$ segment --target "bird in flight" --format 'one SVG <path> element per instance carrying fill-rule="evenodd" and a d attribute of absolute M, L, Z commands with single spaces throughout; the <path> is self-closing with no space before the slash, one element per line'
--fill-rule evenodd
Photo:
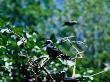
<path fill-rule="evenodd" d="M 65 21 L 63 25 L 64 26 L 72 26 L 76 24 L 78 24 L 78 22 L 76 21 Z"/>
<path fill-rule="evenodd" d="M 55 58 L 59 58 L 59 57 L 66 60 L 71 60 L 71 58 L 70 57 L 65 55 L 66 54 L 62 54 L 64 53 L 62 52 L 57 48 L 55 48 L 53 42 L 51 40 L 47 40 L 45 43 L 47 54 L 50 56 L 48 57 Z"/>

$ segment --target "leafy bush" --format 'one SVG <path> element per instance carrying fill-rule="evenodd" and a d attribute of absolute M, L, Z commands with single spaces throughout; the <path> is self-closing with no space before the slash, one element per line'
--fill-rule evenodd
<path fill-rule="evenodd" d="M 107 70 L 109 67 L 109 59 L 110 61 L 109 52 L 110 54 L 109 47 L 110 47 L 109 42 L 110 41 L 109 36 L 110 35 L 109 30 L 109 25 L 110 27 L 109 20 L 109 7 L 110 5 L 108 0 L 98 1 L 100 0 L 93 0 L 95 1 L 89 0 L 84 1 L 78 0 L 69 0 L 71 1 L 65 0 L 27 0 L 29 1 L 23 0 L 12 0 L 4 1 L 6 0 L 1 0 L 0 3 L 0 27 L 1 25 L 0 40 L 0 80 L 5 81 L 12 81 L 23 82 L 28 80 L 32 80 L 32 78 L 34 78 L 33 74 L 32 67 L 30 67 L 25 54 L 28 53 L 30 61 L 31 60 L 33 60 L 42 56 L 46 56 L 47 54 L 43 47 L 44 42 L 48 39 L 50 39 L 54 42 L 56 47 L 61 49 L 64 53 L 66 53 L 70 56 L 74 57 L 73 53 L 75 54 L 74 50 L 70 47 L 68 42 L 64 43 L 65 44 L 61 46 L 57 44 L 55 42 L 61 38 L 71 36 L 75 36 L 77 37 L 72 39 L 78 41 L 78 40 L 82 41 L 85 40 L 86 42 L 87 48 L 83 47 L 82 46 L 75 43 L 75 47 L 76 47 L 82 51 L 84 51 L 84 59 L 81 59 L 76 62 L 77 67 L 76 68 L 76 73 L 82 75 L 88 75 L 88 76 L 93 74 L 104 70 L 107 65 Z M 53 67 L 55 72 L 59 72 L 64 69 L 68 68 L 67 72 L 65 76 L 71 76 L 73 72 L 71 67 L 63 65 L 61 61 L 57 60 L 54 61 L 49 61 L 47 65 L 46 63 L 46 67 L 50 72 Z M 110 75 L 108 71 L 102 75 L 98 75 L 91 81 L 99 82 L 97 81 L 102 81 L 106 82 L 109 81 L 109 77 Z M 71 26 L 73 27 L 66 26 L 62 26 L 64 21 L 69 20 L 71 20 L 74 19 L 78 21 L 80 25 Z M 41 76 L 44 77 L 45 73 L 43 72 Z M 26 42 L 25 44 L 23 43 Z"/>

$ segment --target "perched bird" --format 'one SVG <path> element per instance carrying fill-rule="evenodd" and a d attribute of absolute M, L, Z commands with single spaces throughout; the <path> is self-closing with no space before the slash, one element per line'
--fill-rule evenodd
<path fill-rule="evenodd" d="M 64 26 L 72 26 L 76 24 L 78 24 L 78 22 L 76 21 L 65 21 L 63 25 Z"/>
<path fill-rule="evenodd" d="M 49 57 L 54 58 L 61 57 L 61 58 L 66 60 L 70 60 L 70 57 L 63 54 L 63 52 L 62 52 L 57 48 L 55 48 L 52 41 L 51 40 L 47 40 L 45 44 L 47 53 L 49 56 Z"/>

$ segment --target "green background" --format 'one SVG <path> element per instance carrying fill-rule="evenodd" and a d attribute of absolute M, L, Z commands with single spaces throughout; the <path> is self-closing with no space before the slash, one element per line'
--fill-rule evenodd
<path fill-rule="evenodd" d="M 108 0 L 0 0 L 0 25 L 1 29 L 2 29 L 6 28 L 5 24 L 9 23 L 12 29 L 15 33 L 19 35 L 27 38 L 26 48 L 28 52 L 30 58 L 39 57 L 43 55 L 47 54 L 43 48 L 43 43 L 48 39 L 52 39 L 55 43 L 59 38 L 63 37 L 72 36 L 70 35 L 76 36 L 75 40 L 85 40 L 87 47 L 83 47 L 77 46 L 80 50 L 84 51 L 84 59 L 80 60 L 77 61 L 77 64 L 76 73 L 83 75 L 90 75 L 101 71 L 105 68 L 105 64 L 109 64 L 110 62 L 110 9 L 110 1 Z M 0 81 L 6 82 L 10 82 L 14 81 L 19 82 L 23 82 L 32 75 L 32 72 L 28 65 L 25 58 L 21 56 L 18 54 L 23 52 L 24 48 L 19 48 L 16 43 L 17 41 L 11 38 L 11 35 L 7 34 L 2 34 L 0 31 Z M 67 76 L 71 76 L 72 72 L 72 68 L 64 65 L 59 61 L 55 60 L 53 64 L 48 64 L 52 62 L 49 62 L 46 67 L 51 71 L 51 69 L 56 69 L 58 70 L 54 72 L 60 71 L 65 68 L 68 68 Z M 108 71 L 104 73 L 96 76 L 95 75 L 93 80 L 90 81 L 94 82 L 109 82 L 110 80 L 110 72 Z M 56 46 L 62 49 L 62 51 L 63 51 L 69 55 L 75 57 L 70 53 L 74 53 L 68 45 L 60 46 L 56 44 Z M 78 25 L 70 26 L 62 26 L 65 20 L 76 20 L 80 23 Z M 88 74 L 87 70 L 93 70 L 93 72 Z"/>

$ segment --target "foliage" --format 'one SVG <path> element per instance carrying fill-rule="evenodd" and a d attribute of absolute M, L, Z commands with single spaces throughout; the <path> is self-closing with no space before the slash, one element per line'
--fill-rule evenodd
<path fill-rule="evenodd" d="M 110 23 L 109 25 L 110 7 L 109 0 L 27 0 L 0 0 L 0 24 L 1 28 L 0 37 L 0 80 L 5 81 L 12 81 L 23 82 L 30 79 L 31 78 L 33 74 L 32 69 L 30 69 L 29 65 L 26 58 L 25 59 L 24 53 L 23 53 L 26 49 L 30 59 L 34 59 L 38 58 L 43 55 L 47 55 L 47 54 L 43 48 L 43 46 L 44 42 L 48 39 L 50 39 L 55 43 L 56 47 L 60 48 L 63 52 L 68 54 L 69 55 L 74 57 L 74 56 L 70 54 L 73 53 L 71 49 L 68 45 L 68 43 L 65 43 L 67 44 L 61 46 L 56 44 L 56 42 L 59 38 L 71 36 L 75 36 L 77 37 L 73 39 L 75 40 L 85 40 L 86 42 L 87 48 L 75 44 L 78 49 L 85 51 L 84 55 L 84 59 L 80 60 L 77 61 L 77 65 L 76 70 L 77 74 L 90 75 L 102 71 L 105 67 L 107 63 L 108 66 L 110 58 L 109 55 L 110 51 L 109 50 L 110 46 L 109 44 L 110 40 L 109 36 L 110 34 L 109 29 Z M 52 69 L 51 67 L 55 66 L 54 69 L 57 72 L 61 71 L 64 67 L 69 69 L 68 70 L 67 75 L 68 76 L 72 74 L 71 67 L 67 67 L 63 65 L 60 61 L 57 60 L 52 62 L 48 62 L 47 67 L 47 69 Z M 96 75 L 92 81 L 98 82 L 103 81 L 101 82 L 106 82 L 110 80 L 110 75 L 109 71 L 101 75 Z M 72 19 L 76 20 L 80 23 L 79 24 L 71 27 L 67 26 L 62 26 L 64 21 L 68 20 L 72 20 Z M 25 47 L 22 46 L 18 47 L 19 41 L 22 40 L 18 38 L 19 36 L 27 39 L 25 46 Z M 11 33 L 7 30 L 8 28 L 12 30 L 15 34 Z M 48 63 L 52 63 L 52 65 L 50 64 Z"/>

